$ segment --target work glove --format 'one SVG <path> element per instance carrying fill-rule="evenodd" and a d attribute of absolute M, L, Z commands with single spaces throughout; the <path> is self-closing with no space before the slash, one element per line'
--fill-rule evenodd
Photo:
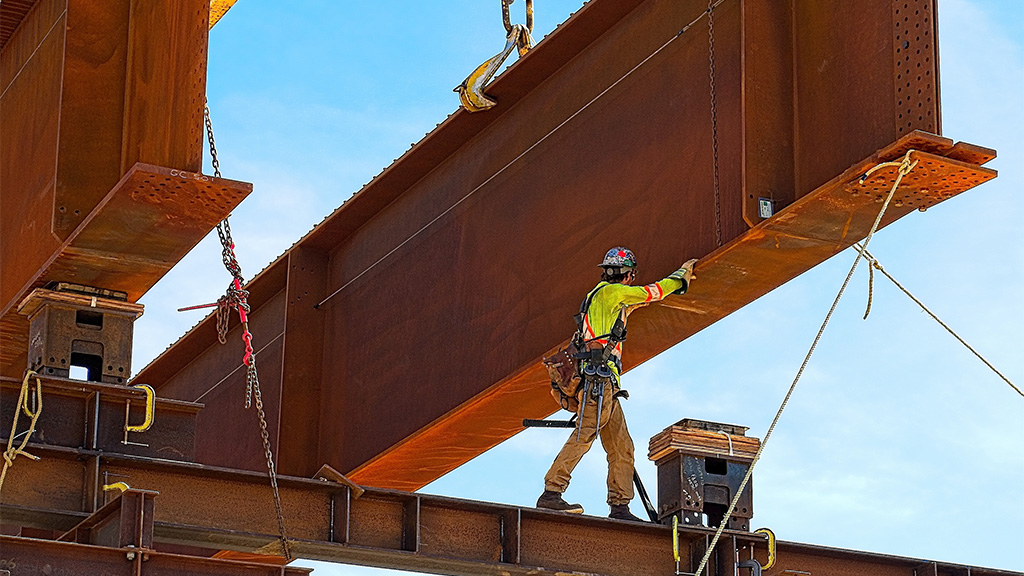
<path fill-rule="evenodd" d="M 693 274 L 697 259 L 691 259 L 686 262 L 668 277 L 683 282 L 683 286 L 679 289 L 672 293 L 682 295 L 686 292 L 690 282 L 697 277 Z"/>

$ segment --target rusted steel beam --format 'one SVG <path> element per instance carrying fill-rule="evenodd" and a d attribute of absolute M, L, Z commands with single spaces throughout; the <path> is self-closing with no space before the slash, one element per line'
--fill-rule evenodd
<path fill-rule="evenodd" d="M 280 477 L 280 489 L 292 552 L 306 558 L 453 574 L 552 574 L 573 571 L 614 575 L 665 574 L 673 565 L 669 527 L 387 490 L 367 489 L 358 499 L 347 485 L 320 480 Z M 68 475 L 71 467 L 78 469 L 77 477 L 115 477 L 133 487 L 157 492 L 153 538 L 157 551 L 164 544 L 274 554 L 280 553 L 276 522 L 265 474 L 86 451 L 34 446 L 31 452 L 44 458 L 9 471 L 1 511 L 6 523 L 74 533 L 72 526 L 90 522 L 81 506 L 88 499 L 84 484 L 48 485 L 41 494 L 38 479 L 55 474 Z M 682 528 L 682 548 L 704 546 L 712 531 L 706 528 Z M 739 532 L 734 535 L 747 545 L 756 546 L 762 537 Z M 112 514 L 114 498 L 89 519 Z M 611 541 L 620 543 L 614 547 L 587 544 Z M 92 458 L 100 461 L 94 472 L 87 469 Z M 54 502 L 75 503 L 64 508 Z"/>
<path fill-rule="evenodd" d="M 13 254 L 30 239 L 20 235 L 12 244 L 4 243 L 3 307 L 0 311 L 0 362 L 4 376 L 18 376 L 28 364 L 25 354 L 28 347 L 28 319 L 18 312 L 18 305 L 32 290 L 53 282 L 65 281 L 128 293 L 128 301 L 135 302 L 165 274 L 221 220 L 251 192 L 252 184 L 144 164 L 135 164 L 89 213 L 83 222 L 33 271 L 28 271 L 16 258 L 6 259 L 9 252 Z M 4 188 L 4 199 L 16 192 Z"/>
<path fill-rule="evenodd" d="M 183 555 L 129 547 L 119 548 L 8 536 L 0 536 L 0 570 L 9 569 L 12 574 L 101 574 L 113 576 L 144 576 L 148 575 L 171 576 L 263 576 L 306 576 L 313 569 L 297 568 Z"/>
<path fill-rule="evenodd" d="M 778 541 L 777 546 L 779 565 L 762 573 L 766 576 L 804 574 L 826 574 L 839 576 L 856 575 L 930 576 L 934 575 L 957 576 L 1020 576 L 1023 572 L 979 567 L 936 561 L 926 561 L 921 559 L 785 541 Z M 758 552 L 754 555 L 763 562 L 767 561 Z"/>
<path fill-rule="evenodd" d="M 133 547 L 151 549 L 153 545 L 154 500 L 157 492 L 134 489 L 129 489 L 122 492 L 112 500 L 56 539 L 56 540 L 117 548 Z"/>
<path fill-rule="evenodd" d="M 70 448 L 78 448 L 185 461 L 194 460 L 196 419 L 203 405 L 158 397 L 155 401 L 155 417 L 150 429 L 143 433 L 125 433 L 126 424 L 136 425 L 144 421 L 146 401 L 144 393 L 139 389 L 117 385 L 40 376 L 44 408 L 38 419 L 32 440 L 40 444 Z M 19 379 L 0 377 L 0 422 L 11 422 L 18 406 L 17 400 L 22 383 Z M 30 388 L 30 405 L 35 406 L 34 388 Z M 18 433 L 24 432 L 25 424 L 20 424 Z"/>
<path fill-rule="evenodd" d="M 36 3 L 36 0 L 11 0 L 0 3 L 0 49 L 4 46 L 10 38 L 12 34 L 22 22 L 26 15 Z"/>
<path fill-rule="evenodd" d="M 18 376 L 27 364 L 23 355 L 27 324 L 10 311 L 32 289 L 50 280 L 90 283 L 131 293 L 134 302 L 210 230 L 209 213 L 221 219 L 252 189 L 233 181 L 214 181 L 201 175 L 203 101 L 205 92 L 208 0 L 161 3 L 127 0 L 97 3 L 86 0 L 39 0 L 29 9 L 4 2 L 3 21 L 18 19 L 17 29 L 4 36 L 0 56 L 0 133 L 17 144 L 0 148 L 0 172 L 4 173 L 0 202 L 6 225 L 0 231 L 0 374 Z M 194 237 L 197 223 L 202 233 Z"/>
<path fill-rule="evenodd" d="M 291 551 L 302 558 L 435 573 L 467 575 L 536 575 L 574 573 L 639 576 L 668 574 L 674 571 L 670 527 L 645 523 L 635 523 L 391 490 L 368 489 L 357 499 L 345 484 L 282 476 L 279 481 Z M 34 446 L 30 450 L 44 458 L 40 461 L 20 464 L 9 473 L 0 510 L 6 523 L 44 530 L 72 531 L 75 525 L 84 526 L 117 508 L 109 503 L 95 515 L 81 509 L 85 490 L 81 483 L 48 484 L 46 494 L 36 493 L 39 478 L 115 475 L 133 487 L 158 492 L 153 511 L 153 544 L 156 554 L 171 546 L 265 554 L 279 554 L 280 543 L 265 474 L 153 459 Z M 777 567 L 765 574 L 800 573 L 913 576 L 912 567 L 924 564 L 923 560 L 781 542 Z M 767 559 L 767 547 L 761 535 L 728 530 L 719 545 L 722 552 L 711 565 L 721 562 L 723 575 L 729 573 L 728 557 Z M 680 527 L 682 569 L 694 568 L 714 531 L 701 527 Z M 1017 573 L 970 566 L 974 576 L 1002 576 Z M 950 573 L 955 564 L 936 563 L 940 573 Z M 94 472 L 89 472 L 89 459 L 100 459 Z M 9 548 L 4 540 L 4 560 Z"/>
<path fill-rule="evenodd" d="M 554 410 L 538 359 L 568 338 L 580 297 L 598 280 L 594 262 L 610 245 L 630 245 L 641 258 L 640 281 L 653 281 L 689 257 L 701 257 L 700 280 L 685 298 L 673 298 L 635 314 L 625 365 L 634 367 L 862 239 L 879 205 L 854 183 L 873 163 L 895 159 L 912 147 L 941 158 L 925 178 L 900 193 L 907 204 L 894 206 L 883 224 L 996 176 L 982 166 L 995 152 L 931 135 L 939 131 L 934 2 L 925 0 L 915 15 L 896 13 L 903 1 L 790 0 L 780 3 L 726 1 L 715 10 L 716 82 L 721 198 L 717 206 L 713 186 L 706 21 L 677 36 L 705 7 L 666 0 L 595 1 L 587 5 L 489 86 L 499 105 L 483 114 L 455 113 L 250 283 L 252 317 L 269 328 L 255 337 L 268 344 L 261 381 L 273 391 L 270 409 L 278 415 L 282 472 L 307 476 L 325 462 L 363 484 L 409 490 L 419 488 L 521 430 L 521 419 L 543 417 Z M 217 350 L 210 317 L 140 374 L 167 396 L 206 403 L 220 417 L 198 427 L 200 437 L 222 433 L 243 386 L 236 355 Z M 263 467 L 259 449 L 244 457 L 232 447 L 209 445 L 200 461 L 257 469 Z M 962 171 L 971 175 L 938 193 L 933 184 Z M 764 221 L 756 209 L 764 197 L 777 213 Z M 850 87 L 847 78 L 872 79 Z M 922 33 L 907 37 L 908 22 Z M 922 73 L 906 76 L 908 64 Z"/>

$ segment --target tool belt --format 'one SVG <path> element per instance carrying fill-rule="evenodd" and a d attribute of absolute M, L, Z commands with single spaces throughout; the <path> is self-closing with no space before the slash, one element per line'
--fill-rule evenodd
<path fill-rule="evenodd" d="M 587 341 L 583 339 L 584 329 L 584 320 L 594 296 L 607 284 L 603 284 L 588 294 L 574 318 L 578 329 L 567 347 L 561 348 L 551 356 L 543 357 L 542 361 L 551 381 L 551 394 L 560 407 L 571 412 L 577 412 L 579 407 L 581 385 L 585 380 L 595 382 L 599 379 L 610 379 L 617 390 L 616 395 L 628 397 L 624 391 L 618 390 L 618 379 L 607 365 L 608 361 L 614 362 L 617 371 L 621 374 L 621 359 L 611 353 L 617 344 L 625 340 L 625 311 L 621 312 L 610 332 Z M 606 344 L 598 343 L 599 339 L 608 339 Z M 588 370 L 593 373 L 584 374 Z"/>
<path fill-rule="evenodd" d="M 560 349 L 551 356 L 542 359 L 551 381 L 551 394 L 560 407 L 571 412 L 576 412 L 579 404 L 577 398 L 581 382 L 581 376 L 579 368 L 579 357 L 580 351 L 575 338 L 568 346 Z"/>
<path fill-rule="evenodd" d="M 615 366 L 617 372 L 621 373 L 621 358 L 612 354 L 607 361 L 603 359 L 605 346 L 595 342 L 584 343 L 581 349 L 575 338 L 568 346 L 560 349 L 554 355 L 542 358 L 551 382 L 551 394 L 560 407 L 571 412 L 577 412 L 579 405 L 579 393 L 584 379 L 594 382 L 601 380 L 609 380 L 616 389 L 615 396 L 628 398 L 628 392 L 619 388 L 618 378 L 607 364 L 611 361 Z"/>

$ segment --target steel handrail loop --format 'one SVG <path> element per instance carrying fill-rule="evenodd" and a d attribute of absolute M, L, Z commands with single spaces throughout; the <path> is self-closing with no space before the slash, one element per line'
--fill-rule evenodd
<path fill-rule="evenodd" d="M 768 554 L 768 558 L 766 564 L 760 568 L 767 570 L 771 568 L 775 565 L 777 557 L 777 543 L 775 534 L 771 529 L 765 527 L 754 530 L 754 533 L 764 534 L 767 538 Z"/>
<path fill-rule="evenodd" d="M 144 432 L 150 430 L 155 418 L 155 400 L 156 396 L 155 391 L 149 384 L 138 384 L 131 387 L 145 392 L 146 404 L 145 418 L 143 423 L 139 425 L 129 425 L 127 419 L 124 426 L 125 432 Z"/>

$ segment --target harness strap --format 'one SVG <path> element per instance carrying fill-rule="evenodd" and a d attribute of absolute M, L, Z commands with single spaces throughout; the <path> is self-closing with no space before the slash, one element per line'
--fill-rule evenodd
<path fill-rule="evenodd" d="M 578 331 L 582 337 L 584 329 L 584 318 L 589 313 L 589 309 L 592 303 L 593 299 L 599 291 L 611 283 L 604 282 L 590 292 L 581 304 L 578 314 L 573 317 L 577 325 Z M 605 337 L 606 335 L 597 338 Z"/>
<path fill-rule="evenodd" d="M 620 310 L 619 316 L 608 333 L 585 340 L 583 339 L 584 329 L 584 320 L 595 297 L 600 290 L 610 285 L 608 282 L 604 282 L 589 293 L 585 299 L 581 304 L 579 313 L 574 316 L 577 326 L 577 331 L 582 349 L 588 343 L 601 339 L 608 338 L 608 342 L 605 348 L 609 351 L 619 343 L 626 339 L 626 332 L 625 309 Z"/>

